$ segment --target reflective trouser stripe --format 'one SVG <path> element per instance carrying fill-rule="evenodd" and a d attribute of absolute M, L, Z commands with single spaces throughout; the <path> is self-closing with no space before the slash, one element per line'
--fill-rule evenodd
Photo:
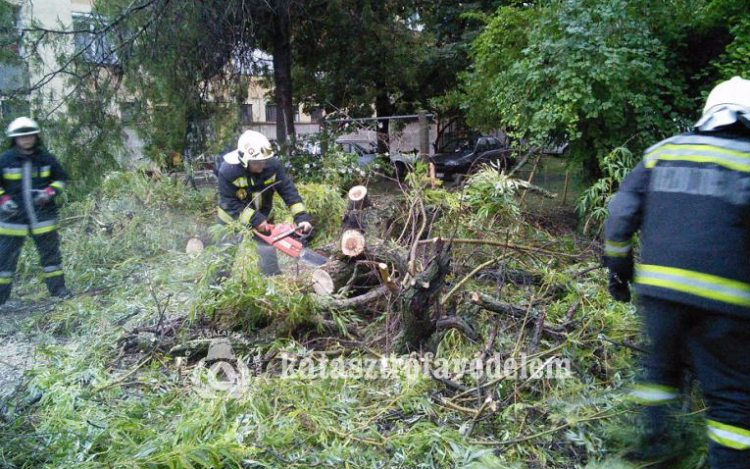
<path fill-rule="evenodd" d="M 29 226 L 25 224 L 16 224 L 6 223 L 0 222 L 0 235 L 17 236 L 26 236 L 29 232 Z"/>
<path fill-rule="evenodd" d="M 6 193 L 6 192 L 1 186 L 0 188 L 0 195 L 2 195 Z"/>
<path fill-rule="evenodd" d="M 245 225 L 246 225 L 250 223 L 252 217 L 255 212 L 255 210 L 249 206 L 248 205 L 241 213 L 239 217 L 239 222 Z"/>
<path fill-rule="evenodd" d="M 235 221 L 234 220 L 231 215 L 220 207 L 218 207 L 218 218 L 223 222 L 229 224 L 230 224 Z"/>
<path fill-rule="evenodd" d="M 739 450 L 745 450 L 750 449 L 750 430 L 725 424 L 712 420 L 707 420 L 707 429 L 709 438 L 720 445 Z"/>
<path fill-rule="evenodd" d="M 629 393 L 631 399 L 641 404 L 648 405 L 659 405 L 668 403 L 676 400 L 680 397 L 679 390 L 676 388 L 664 385 L 649 383 L 640 383 L 633 385 Z"/>
<path fill-rule="evenodd" d="M 57 230 L 58 226 L 56 220 L 52 220 L 50 221 L 37 223 L 31 225 L 31 235 L 38 235 L 48 233 Z"/>
<path fill-rule="evenodd" d="M 10 271 L 2 271 L 4 272 L 0 272 L 0 285 L 4 285 L 11 284 L 13 279 L 14 273 Z"/>
<path fill-rule="evenodd" d="M 671 267 L 644 264 L 637 267 L 635 282 L 641 284 L 655 286 L 682 292 L 713 300 L 741 306 L 750 306 L 750 284 L 713 275 Z"/>
<path fill-rule="evenodd" d="M 51 266 L 47 266 L 43 267 L 43 278 L 50 278 L 63 275 L 63 270 L 62 265 L 53 265 Z"/>
<path fill-rule="evenodd" d="M 50 187 L 52 187 L 61 191 L 65 188 L 65 183 L 61 181 L 53 181 L 50 185 Z"/>
<path fill-rule="evenodd" d="M 746 172 L 750 172 L 750 153 L 728 149 L 706 144 L 702 145 L 684 145 L 666 144 L 659 147 L 652 152 L 647 154 L 644 159 L 645 167 L 650 168 L 654 167 L 658 161 L 662 160 L 669 161 L 684 161 L 700 163 L 713 163 L 734 170 Z"/>
<path fill-rule="evenodd" d="M 295 216 L 301 213 L 306 211 L 306 208 L 304 204 L 300 203 L 295 203 L 289 207 L 292 216 Z"/>
<path fill-rule="evenodd" d="M 626 241 L 618 242 L 620 241 L 605 240 L 605 255 L 612 257 L 626 257 L 631 249 L 631 245 L 630 241 Z"/>

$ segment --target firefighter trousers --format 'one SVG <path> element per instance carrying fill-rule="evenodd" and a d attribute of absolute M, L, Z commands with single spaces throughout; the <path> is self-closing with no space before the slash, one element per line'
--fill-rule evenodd
<path fill-rule="evenodd" d="M 61 294 L 65 290 L 65 286 L 60 249 L 60 240 L 57 231 L 31 236 L 35 244 L 40 257 L 45 282 L 50 294 L 55 295 Z M 26 236 L 18 236 L 0 235 L 0 304 L 5 303 L 10 296 L 12 284 L 18 261 Z"/>
<path fill-rule="evenodd" d="M 709 461 L 713 469 L 750 469 L 750 360 L 747 349 L 750 339 L 750 319 L 739 318 L 673 302 L 645 296 L 639 299 L 650 344 L 649 352 L 645 360 L 645 376 L 643 381 L 634 387 L 633 394 L 638 401 L 650 407 L 647 414 L 665 417 L 666 413 L 659 410 L 680 399 L 679 391 L 687 361 L 700 383 L 704 399 L 707 405 L 706 421 L 709 444 Z M 670 423 L 664 417 L 647 420 L 655 431 L 668 430 Z"/>

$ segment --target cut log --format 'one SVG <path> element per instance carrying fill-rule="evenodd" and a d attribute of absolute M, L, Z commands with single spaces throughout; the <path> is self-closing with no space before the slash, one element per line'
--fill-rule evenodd
<path fill-rule="evenodd" d="M 333 279 L 329 273 L 324 270 L 320 269 L 316 269 L 313 273 L 313 288 L 315 293 L 321 296 L 329 296 L 333 294 L 335 290 L 335 285 Z"/>
<path fill-rule="evenodd" d="M 359 185 L 351 188 L 348 193 L 349 205 L 349 210 L 362 210 L 371 206 L 368 196 L 368 191 L 366 187 Z"/>
<path fill-rule="evenodd" d="M 198 238 L 191 238 L 188 242 L 186 248 L 186 254 L 197 254 L 201 253 L 204 249 L 204 243 Z"/>
<path fill-rule="evenodd" d="M 356 257 L 361 255 L 365 251 L 366 243 L 365 237 L 363 233 L 357 229 L 349 229 L 344 231 L 341 241 L 341 249 L 344 255 L 351 257 Z"/>
<path fill-rule="evenodd" d="M 366 186 L 355 186 L 348 192 L 348 208 L 342 219 L 342 224 L 343 234 L 341 240 L 341 250 L 344 255 L 351 258 L 360 256 L 365 252 L 366 242 L 364 234 L 365 228 L 363 220 L 363 210 L 371 206 L 367 194 L 368 192 Z"/>

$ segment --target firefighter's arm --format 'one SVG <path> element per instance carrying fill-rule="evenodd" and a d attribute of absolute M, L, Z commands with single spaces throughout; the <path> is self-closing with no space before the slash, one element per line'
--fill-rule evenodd
<path fill-rule="evenodd" d="M 219 200 L 218 215 L 221 220 L 226 223 L 230 223 L 236 220 L 244 225 L 251 226 L 256 226 L 265 221 L 265 218 L 260 212 L 253 209 L 252 204 L 242 200 L 238 197 L 237 193 L 241 188 L 234 183 L 225 173 L 220 171 L 218 176 L 219 184 Z"/>
<path fill-rule="evenodd" d="M 296 224 L 305 222 L 309 223 L 311 218 L 293 181 L 284 171 L 282 165 L 279 164 L 276 172 L 276 182 L 277 180 L 276 190 L 289 208 Z"/>
<path fill-rule="evenodd" d="M 50 154 L 50 183 L 49 187 L 53 189 L 56 194 L 62 192 L 65 188 L 66 183 L 68 178 L 67 174 L 57 159 L 57 158 Z"/>
<path fill-rule="evenodd" d="M 650 172 L 641 162 L 624 180 L 609 205 L 609 215 L 604 225 L 605 243 L 605 251 L 604 260 L 611 273 L 616 276 L 618 280 L 624 283 L 630 282 L 633 277 L 633 265 L 632 238 L 641 227 L 643 210 L 646 194 L 648 188 Z"/>

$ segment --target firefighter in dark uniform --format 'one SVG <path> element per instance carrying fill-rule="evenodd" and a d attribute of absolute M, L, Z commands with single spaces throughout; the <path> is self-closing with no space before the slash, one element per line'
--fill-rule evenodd
<path fill-rule="evenodd" d="M 57 209 L 54 198 L 64 189 L 67 176 L 55 156 L 43 149 L 39 137 L 40 129 L 35 121 L 24 116 L 11 122 L 6 134 L 11 140 L 11 148 L 0 156 L 0 305 L 4 304 L 10 296 L 13 278 L 21 250 L 27 235 L 31 236 L 40 255 L 46 286 L 52 296 L 63 297 L 70 295 L 65 285 L 58 232 Z"/>
<path fill-rule="evenodd" d="M 268 232 L 268 224 L 272 218 L 273 200 L 274 192 L 278 193 L 289 208 L 300 232 L 308 233 L 312 230 L 311 219 L 293 182 L 286 174 L 280 161 L 275 158 L 270 142 L 263 134 L 253 131 L 246 131 L 239 138 L 237 149 L 224 155 L 218 173 L 219 197 L 218 218 L 220 224 L 229 224 L 235 222 L 262 232 Z M 280 273 L 275 248 L 256 238 L 255 242 L 260 256 L 260 268 L 265 275 L 275 275 Z"/>
<path fill-rule="evenodd" d="M 644 404 L 647 428 L 640 454 L 635 450 L 635 460 L 655 456 L 672 456 L 679 440 L 670 404 L 678 400 L 684 363 L 689 361 L 700 383 L 707 408 L 706 419 L 710 466 L 715 469 L 750 468 L 750 279 L 750 81 L 736 77 L 718 85 L 710 94 L 702 116 L 692 131 L 665 140 L 648 149 L 643 160 L 625 179 L 610 205 L 610 213 L 605 225 L 605 260 L 610 270 L 610 291 L 616 300 L 630 301 L 628 284 L 632 282 L 639 297 L 639 305 L 651 344 L 645 363 L 645 376 L 631 391 L 632 397 Z M 634 269 L 630 238 L 640 230 L 640 264 Z"/>

